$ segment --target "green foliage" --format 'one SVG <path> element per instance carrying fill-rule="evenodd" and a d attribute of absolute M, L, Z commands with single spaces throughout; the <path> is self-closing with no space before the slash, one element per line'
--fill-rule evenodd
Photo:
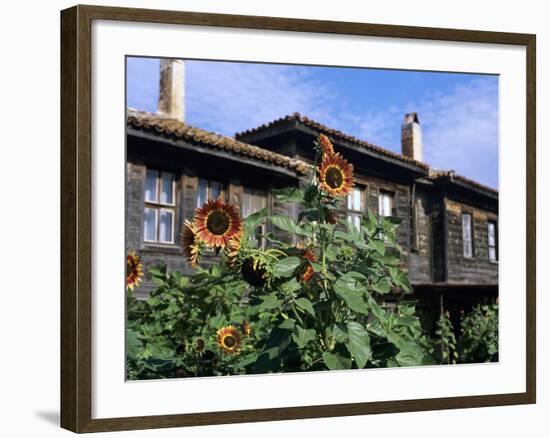
<path fill-rule="evenodd" d="M 461 336 L 459 342 L 459 348 L 462 362 L 468 363 L 491 362 L 498 361 L 498 305 L 493 304 L 491 305 L 478 305 L 469 313 L 462 316 L 461 323 Z"/>
<path fill-rule="evenodd" d="M 439 338 L 439 343 L 441 358 L 441 363 L 446 364 L 456 364 L 458 360 L 457 343 L 452 323 L 447 312 L 444 312 L 441 316 L 437 323 L 437 329 L 436 333 Z"/>
<path fill-rule="evenodd" d="M 200 268 L 189 278 L 161 267 L 148 269 L 157 288 L 147 300 L 139 301 L 129 294 L 127 305 L 127 375 L 129 379 L 143 379 L 256 373 L 391 367 L 434 364 L 432 344 L 422 331 L 413 302 L 400 301 L 391 310 L 379 304 L 389 295 L 403 297 L 412 290 L 406 274 L 400 267 L 401 250 L 395 234 L 401 220 L 397 218 L 377 218 L 369 211 L 358 228 L 333 219 L 339 200 L 322 192 L 314 177 L 305 189 L 290 188 L 273 191 L 279 201 L 300 203 L 302 213 L 297 220 L 284 216 L 269 217 L 266 208 L 246 218 L 237 254 L 230 260 L 223 251 L 221 261 L 207 270 Z M 483 351 L 494 355 L 494 346 L 474 342 L 474 331 L 480 329 L 481 320 L 464 319 L 463 324 L 471 333 L 460 346 L 468 357 L 479 357 Z M 243 335 L 239 354 L 229 354 L 218 345 L 216 334 L 222 327 L 232 326 Z M 278 241 L 271 232 L 261 237 L 269 243 L 267 250 L 261 246 L 257 235 L 259 227 L 267 222 L 301 240 L 300 245 Z M 440 325 L 440 337 L 450 337 L 449 327 Z M 488 322 L 482 329 L 491 331 Z M 244 335 L 248 325 L 252 333 Z"/>

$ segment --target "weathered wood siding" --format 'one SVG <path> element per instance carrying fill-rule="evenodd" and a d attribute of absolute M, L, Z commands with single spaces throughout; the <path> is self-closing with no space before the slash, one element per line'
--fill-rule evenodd
<path fill-rule="evenodd" d="M 411 228 L 409 262 L 409 278 L 412 283 L 430 283 L 432 279 L 432 226 L 430 213 L 431 207 L 431 203 L 427 192 L 415 188 L 415 196 L 412 204 L 411 219 Z"/>
<path fill-rule="evenodd" d="M 447 281 L 451 283 L 478 284 L 498 284 L 498 263 L 490 262 L 488 251 L 488 220 L 497 221 L 497 215 L 447 198 L 446 202 L 447 234 Z M 471 258 L 464 257 L 463 252 L 462 221 L 462 213 L 472 213 L 473 229 L 473 254 Z"/>
<path fill-rule="evenodd" d="M 187 263 L 181 247 L 181 230 L 185 220 L 192 220 L 196 207 L 198 181 L 202 171 L 182 166 L 178 173 L 172 166 L 165 169 L 175 174 L 175 181 L 176 211 L 174 233 L 174 244 L 156 244 L 143 241 L 144 186 L 147 166 L 138 162 L 127 162 L 126 224 L 126 247 L 127 251 L 135 250 L 141 257 L 144 265 L 146 274 L 143 282 L 136 290 L 136 296 L 140 298 L 147 297 L 155 286 L 147 272 L 147 267 L 161 266 L 165 265 L 168 271 L 178 271 L 185 275 L 191 275 L 194 271 Z M 220 175 L 218 179 L 225 184 L 224 199 L 240 207 L 243 194 L 244 184 L 238 179 Z M 281 203 L 272 196 L 268 194 L 267 203 L 270 214 L 284 215 L 297 218 L 297 204 Z M 205 268 L 220 261 L 220 257 L 210 250 L 205 253 L 201 260 L 201 266 Z M 292 241 L 293 237 L 282 231 L 275 229 L 269 223 L 267 230 L 274 232 L 275 238 L 287 241 Z M 269 179 L 258 180 L 256 187 L 246 183 L 247 187 L 259 188 L 269 191 L 273 186 L 273 182 Z M 154 169 L 159 169 L 158 164 Z"/>

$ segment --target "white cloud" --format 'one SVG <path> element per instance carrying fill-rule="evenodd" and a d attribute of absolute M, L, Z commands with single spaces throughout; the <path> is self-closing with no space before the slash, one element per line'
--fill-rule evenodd
<path fill-rule="evenodd" d="M 353 96 L 341 96 L 336 87 L 312 77 L 308 70 L 295 67 L 236 63 L 220 63 L 214 69 L 209 62 L 189 62 L 187 68 L 186 103 L 188 107 L 189 122 L 200 127 L 229 135 L 273 120 L 294 112 L 299 112 L 331 127 L 395 151 L 400 152 L 400 126 L 404 113 L 412 111 L 418 111 L 424 138 L 424 160 L 435 168 L 451 169 L 485 184 L 496 187 L 498 182 L 497 168 L 498 150 L 498 87 L 497 80 L 472 79 L 445 93 L 430 92 L 418 99 L 403 105 L 371 108 L 365 103 L 353 102 Z"/>

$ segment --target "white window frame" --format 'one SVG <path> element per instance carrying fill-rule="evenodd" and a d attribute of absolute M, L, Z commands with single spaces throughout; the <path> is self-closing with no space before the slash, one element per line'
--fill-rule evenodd
<path fill-rule="evenodd" d="M 146 239 L 144 220 L 143 218 L 143 229 L 142 233 L 143 241 L 148 244 L 175 244 L 176 200 L 176 175 L 171 172 L 162 171 L 155 169 L 147 168 L 145 181 L 146 181 L 148 172 L 156 172 L 155 185 L 156 201 L 147 200 L 145 196 L 146 190 L 146 184 L 144 181 L 144 187 L 143 191 L 144 200 L 143 217 L 145 214 L 145 210 L 148 209 L 155 211 L 155 240 Z M 172 214 L 171 233 L 170 232 L 171 240 L 168 241 L 160 240 L 160 217 L 162 211 L 167 211 Z M 172 180 L 171 185 L 171 202 L 161 202 L 161 195 L 163 176 L 170 175 Z"/>
<path fill-rule="evenodd" d="M 361 223 L 361 219 L 363 218 L 363 214 L 365 209 L 365 203 L 364 199 L 365 187 L 353 187 L 352 193 L 346 196 L 346 205 L 345 203 L 346 211 L 346 219 L 348 223 L 354 225 L 358 229 L 360 229 Z M 359 191 L 359 209 L 354 208 L 350 208 L 350 201 L 349 203 L 350 197 L 355 191 Z M 359 217 L 359 227 L 354 222 L 354 218 Z"/>
<path fill-rule="evenodd" d="M 380 190 L 378 196 L 378 213 L 379 217 L 389 217 L 393 215 L 394 199 L 394 194 L 393 192 L 384 190 Z M 385 199 L 389 199 L 389 214 L 383 214 L 384 207 L 383 200 Z"/>
<path fill-rule="evenodd" d="M 220 192 L 218 198 L 215 199 L 220 199 L 225 200 L 226 188 L 225 184 L 218 181 L 208 179 L 199 177 L 197 181 L 197 187 L 195 199 L 195 208 L 201 208 L 204 204 L 204 203 L 211 199 L 212 184 L 219 184 L 220 188 Z M 206 201 L 205 201 L 199 205 L 199 189 L 201 181 L 205 181 L 207 184 L 206 197 Z"/>
<path fill-rule="evenodd" d="M 473 222 L 473 217 L 472 213 L 466 212 L 462 212 L 461 217 L 462 231 L 463 253 L 464 258 L 472 259 L 474 256 L 474 250 L 473 239 L 474 241 L 473 230 L 474 225 Z M 468 234 L 466 232 L 466 224 L 465 219 L 467 216 L 469 219 L 469 225 L 470 229 Z M 465 238 L 469 233 L 469 238 L 467 239 Z M 466 250 L 469 249 L 469 251 Z"/>

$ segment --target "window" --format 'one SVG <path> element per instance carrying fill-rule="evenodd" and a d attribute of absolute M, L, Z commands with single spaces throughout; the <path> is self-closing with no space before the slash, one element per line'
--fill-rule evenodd
<path fill-rule="evenodd" d="M 352 224 L 358 229 L 360 228 L 363 210 L 363 189 L 356 187 L 354 187 L 352 192 L 347 196 L 346 214 L 348 223 Z"/>
<path fill-rule="evenodd" d="M 267 206 L 267 193 L 263 191 L 245 188 L 243 194 L 241 202 L 241 207 L 242 217 L 244 218 L 261 210 Z M 264 235 L 266 234 L 265 223 L 255 229 L 255 238 L 264 248 L 266 243 Z"/>
<path fill-rule="evenodd" d="M 493 221 L 488 221 L 488 246 L 489 260 L 492 262 L 498 262 L 498 238 L 497 223 Z"/>
<path fill-rule="evenodd" d="M 224 192 L 223 185 L 218 182 L 210 181 L 203 179 L 199 179 L 197 190 L 196 205 L 197 209 L 201 207 L 210 199 L 214 200 L 219 198 L 224 199 Z"/>
<path fill-rule="evenodd" d="M 473 231 L 472 222 L 472 215 L 468 213 L 462 213 L 462 226 L 463 248 L 463 256 L 469 258 L 473 257 L 473 238 L 472 229 Z"/>
<path fill-rule="evenodd" d="M 145 242 L 174 243 L 175 200 L 175 179 L 172 173 L 156 171 L 158 170 L 147 169 L 145 181 L 144 196 L 145 203 L 144 212 L 143 238 Z"/>
<path fill-rule="evenodd" d="M 379 194 L 379 207 L 378 205 L 379 216 L 384 217 L 392 216 L 393 200 L 393 193 L 381 191 Z"/>

